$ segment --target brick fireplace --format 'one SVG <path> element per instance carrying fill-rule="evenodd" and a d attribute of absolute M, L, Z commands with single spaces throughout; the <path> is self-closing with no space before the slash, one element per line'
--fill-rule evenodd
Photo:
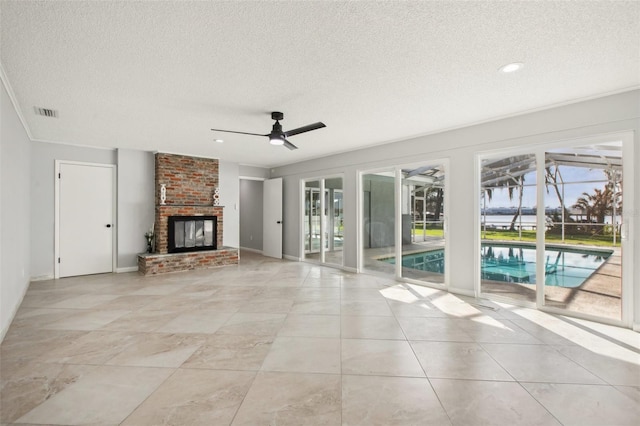
<path fill-rule="evenodd" d="M 158 153 L 155 157 L 155 221 L 154 225 L 155 241 L 155 252 L 138 255 L 138 270 L 145 275 L 238 264 L 238 249 L 223 246 L 223 206 L 214 206 L 214 191 L 219 185 L 218 160 L 162 153 Z M 202 217 L 215 217 L 216 241 L 216 250 L 208 250 L 195 246 L 193 250 L 185 249 L 178 253 L 169 253 L 169 217 L 193 217 L 195 221 Z"/>

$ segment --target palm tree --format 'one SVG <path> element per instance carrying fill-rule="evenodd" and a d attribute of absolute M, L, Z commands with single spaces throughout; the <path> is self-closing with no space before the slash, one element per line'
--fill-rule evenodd
<path fill-rule="evenodd" d="M 612 185 L 607 184 L 603 190 L 595 188 L 594 189 L 592 194 L 585 192 L 576 201 L 573 207 L 579 209 L 585 213 L 587 217 L 587 221 L 591 222 L 594 216 L 597 224 L 604 224 L 606 215 L 613 215 L 614 205 L 614 195 L 616 200 L 615 205 L 616 211 L 621 211 L 622 207 L 622 202 L 617 192 L 614 194 Z"/>
<path fill-rule="evenodd" d="M 514 195 L 514 191 L 517 187 L 519 199 L 518 207 L 511 221 L 510 230 L 515 232 L 515 226 L 517 219 L 521 214 L 522 208 L 523 191 L 525 176 L 528 172 L 532 171 L 531 164 L 535 164 L 535 156 L 529 154 L 504 158 L 497 161 L 492 161 L 485 170 L 482 175 L 484 190 L 490 203 L 494 189 L 507 189 L 509 199 L 513 201 Z"/>
<path fill-rule="evenodd" d="M 576 200 L 576 202 L 572 207 L 582 211 L 586 216 L 587 222 L 591 222 L 591 217 L 594 211 L 594 207 L 592 206 L 594 197 L 586 192 L 583 192 L 582 196 Z"/>
<path fill-rule="evenodd" d="M 515 231 L 515 226 L 517 218 L 520 216 L 522 208 L 523 195 L 524 179 L 524 175 L 521 175 L 517 180 L 519 198 L 518 207 L 512 219 L 510 226 L 510 231 Z M 513 198 L 513 188 L 509 186 L 509 196 L 512 201 Z"/>
<path fill-rule="evenodd" d="M 563 197 L 560 191 L 559 186 L 565 184 L 557 182 L 560 176 L 559 174 L 560 170 L 556 164 L 553 172 L 551 166 L 545 167 L 545 183 L 547 194 L 549 193 L 549 186 L 552 186 L 554 189 L 560 205 L 564 212 L 564 216 L 569 219 L 569 212 L 565 206 Z"/>

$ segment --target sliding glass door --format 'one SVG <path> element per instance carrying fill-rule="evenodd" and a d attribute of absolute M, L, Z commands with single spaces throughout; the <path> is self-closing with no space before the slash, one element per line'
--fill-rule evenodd
<path fill-rule="evenodd" d="M 305 259 L 327 264 L 342 265 L 343 261 L 342 251 L 343 247 L 344 218 L 342 177 L 331 177 L 304 181 L 303 189 L 304 193 L 303 224 L 303 242 Z"/>
<path fill-rule="evenodd" d="M 324 238 L 324 263 L 328 264 L 343 265 L 344 216 L 343 201 L 343 181 L 341 177 L 324 179 L 324 222 L 326 225 L 323 232 Z"/>
<path fill-rule="evenodd" d="M 361 233 L 360 250 L 362 270 L 410 280 L 418 283 L 445 284 L 446 270 L 446 203 L 445 166 L 444 162 L 429 163 L 425 162 L 376 171 L 361 173 Z"/>
<path fill-rule="evenodd" d="M 481 160 L 481 194 L 480 203 L 481 243 L 480 252 L 481 274 L 481 292 L 536 303 L 536 262 L 537 208 L 536 155 L 531 153 L 522 154 L 488 158 Z"/>
<path fill-rule="evenodd" d="M 617 320 L 622 320 L 622 270 L 621 231 L 624 225 L 623 204 L 623 181 L 622 140 L 594 145 L 560 147 L 545 152 L 545 168 L 548 190 L 545 194 L 545 204 L 548 210 L 548 228 L 545 234 L 545 266 L 544 305 L 551 307 Z"/>
<path fill-rule="evenodd" d="M 320 249 L 321 245 L 321 224 L 322 216 L 321 211 L 320 188 L 320 182 L 316 180 L 305 182 L 304 195 L 304 216 L 303 220 L 304 226 L 304 239 L 305 257 L 309 259 L 319 260 Z"/>
<path fill-rule="evenodd" d="M 382 273 L 395 276 L 395 239 L 396 232 L 395 203 L 395 169 L 388 169 L 381 171 L 363 174 L 361 180 L 362 195 L 361 246 L 363 263 L 362 267 L 365 271 Z"/>
<path fill-rule="evenodd" d="M 480 158 L 479 256 L 480 260 L 479 290 L 482 296 L 501 297 L 514 302 L 527 302 L 544 309 L 617 323 L 627 323 L 625 295 L 632 287 L 630 268 L 625 267 L 627 256 L 631 256 L 632 245 L 628 243 L 624 206 L 631 202 L 633 180 L 629 165 L 633 158 L 630 135 L 596 137 L 570 143 L 560 143 L 510 155 L 493 155 Z"/>
<path fill-rule="evenodd" d="M 445 169 L 443 164 L 420 164 L 401 168 L 401 203 L 402 225 L 402 259 L 401 277 L 408 278 L 431 283 L 444 284 L 445 270 L 445 184 Z"/>

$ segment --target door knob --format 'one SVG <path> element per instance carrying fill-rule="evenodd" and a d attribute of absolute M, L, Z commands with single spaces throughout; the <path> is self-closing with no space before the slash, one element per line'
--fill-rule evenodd
<path fill-rule="evenodd" d="M 277 221 L 277 224 L 281 224 L 282 222 L 281 221 Z"/>
<path fill-rule="evenodd" d="M 111 228 L 112 225 L 111 224 L 107 224 L 106 226 L 107 228 Z"/>

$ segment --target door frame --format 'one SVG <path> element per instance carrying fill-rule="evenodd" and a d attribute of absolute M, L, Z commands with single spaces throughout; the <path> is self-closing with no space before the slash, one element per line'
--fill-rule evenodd
<path fill-rule="evenodd" d="M 307 262 L 321 264 L 325 266 L 334 267 L 340 269 L 344 269 L 344 239 L 342 249 L 343 255 L 340 263 L 325 263 L 325 250 L 324 246 L 325 240 L 325 224 L 323 220 L 324 212 L 326 207 L 325 196 L 325 179 L 335 179 L 339 178 L 342 180 L 343 202 L 344 204 L 344 181 L 345 183 L 344 173 L 335 173 L 313 177 L 301 178 L 299 181 L 299 191 L 300 197 L 299 209 L 300 207 L 299 233 L 300 237 L 299 246 L 300 259 Z M 320 209 L 320 240 L 319 261 L 307 258 L 305 247 L 305 204 L 306 182 L 318 181 L 319 185 L 318 189 L 319 193 Z"/>
<path fill-rule="evenodd" d="M 534 143 L 524 147 L 514 147 L 480 152 L 475 155 L 475 174 L 474 215 L 474 244 L 475 248 L 474 281 L 474 294 L 478 297 L 536 309 L 540 311 L 583 319 L 601 323 L 632 328 L 634 319 L 634 301 L 636 297 L 633 280 L 634 268 L 633 262 L 634 256 L 634 219 L 633 208 L 635 201 L 634 196 L 636 189 L 634 185 L 634 136 L 632 131 L 623 131 Z M 536 303 L 521 301 L 481 292 L 481 267 L 480 263 L 481 233 L 480 197 L 481 177 L 481 163 L 483 159 L 527 153 L 536 155 L 536 171 L 537 199 L 544 198 L 544 155 L 547 150 L 556 148 L 581 146 L 607 142 L 612 140 L 622 140 L 623 181 L 625 182 L 623 216 L 623 232 L 627 237 L 621 239 L 621 249 L 624 254 L 622 258 L 621 299 L 621 319 L 617 320 L 549 306 L 544 304 L 544 285 L 536 284 Z M 537 264 L 536 276 L 544 276 L 543 258 L 545 242 L 544 233 L 537 232 L 536 240 Z M 539 210 L 537 216 L 537 229 L 544 229 L 544 210 Z"/>
<path fill-rule="evenodd" d="M 442 284 L 418 280 L 402 276 L 402 262 L 396 262 L 395 266 L 394 279 L 405 281 L 409 283 L 448 291 L 450 287 L 450 278 L 451 262 L 446 260 L 451 258 L 450 237 L 448 227 L 451 195 L 449 195 L 450 181 L 450 159 L 446 157 L 436 157 L 414 160 L 407 162 L 399 162 L 389 166 L 357 170 L 357 230 L 357 273 L 380 274 L 375 271 L 365 269 L 363 240 L 364 218 L 364 191 L 363 178 L 366 174 L 385 173 L 393 173 L 394 181 L 394 246 L 394 256 L 398 259 L 402 259 L 402 168 L 413 167 L 421 165 L 442 165 L 445 173 L 444 186 L 445 197 L 444 202 L 443 230 L 445 243 L 444 249 L 445 259 L 444 281 Z"/>
<path fill-rule="evenodd" d="M 112 235 L 112 273 L 117 270 L 117 173 L 117 166 L 113 164 L 96 163 L 64 160 L 55 160 L 54 173 L 55 188 L 54 191 L 54 256 L 53 260 L 54 266 L 54 279 L 60 279 L 60 265 L 57 260 L 60 256 L 60 181 L 61 165 L 72 165 L 107 168 L 112 169 L 112 226 L 113 230 Z"/>
<path fill-rule="evenodd" d="M 398 195 L 396 190 L 397 184 L 396 180 L 397 176 L 396 165 L 385 166 L 368 169 L 358 169 L 356 173 L 357 175 L 356 187 L 357 195 L 357 219 L 356 224 L 357 244 L 357 273 L 366 273 L 376 275 L 382 275 L 374 271 L 368 270 L 364 268 L 364 249 L 362 239 L 364 236 L 364 192 L 363 177 L 368 174 L 385 173 L 392 173 L 394 181 L 394 220 L 396 220 L 396 207 L 398 203 Z M 397 235 L 397 222 L 394 225 L 394 231 Z M 398 276 L 396 264 L 396 270 L 394 274 L 394 278 Z M 394 235 L 394 245 L 396 245 L 396 235 Z M 396 247 L 394 247 L 394 253 L 396 253 Z"/>
<path fill-rule="evenodd" d="M 311 235 L 312 226 L 311 225 L 313 215 L 312 214 L 313 210 L 312 205 L 313 197 L 314 193 L 317 193 L 319 204 L 317 210 L 319 213 L 321 209 L 320 204 L 322 204 L 322 200 L 320 200 L 320 189 L 318 185 L 317 191 L 315 188 L 309 188 L 310 201 L 309 212 L 309 232 L 310 232 L 308 240 L 309 240 L 309 252 L 316 253 L 320 254 L 322 248 L 320 244 L 316 252 L 313 251 Z M 306 200 L 307 192 L 306 183 L 310 181 L 305 181 L 305 187 L 303 188 L 304 206 L 304 214 L 306 214 Z M 318 222 L 318 228 L 322 227 L 322 215 L 320 215 L 320 219 Z M 306 259 L 307 252 L 306 247 L 305 249 L 302 258 Z M 306 226 L 306 217 L 307 216 L 303 215 L 303 225 Z M 307 235 L 303 227 L 303 235 Z M 318 235 L 321 237 L 320 228 Z M 305 237 L 305 247 L 307 243 Z"/>
<path fill-rule="evenodd" d="M 431 160 L 418 161 L 407 163 L 403 163 L 396 166 L 396 189 L 397 193 L 396 202 L 396 258 L 402 258 L 402 216 L 401 212 L 402 206 L 402 169 L 410 167 L 429 166 L 442 166 L 444 173 L 444 181 L 443 224 L 444 254 L 445 262 L 443 283 L 437 283 L 420 280 L 402 276 L 402 262 L 396 262 L 396 279 L 400 279 L 410 283 L 449 291 L 450 286 L 451 252 L 448 225 L 449 220 L 450 202 L 451 197 L 449 193 L 450 167 L 450 162 L 449 158 L 444 157 Z M 424 207 L 426 210 L 426 198 Z"/>

